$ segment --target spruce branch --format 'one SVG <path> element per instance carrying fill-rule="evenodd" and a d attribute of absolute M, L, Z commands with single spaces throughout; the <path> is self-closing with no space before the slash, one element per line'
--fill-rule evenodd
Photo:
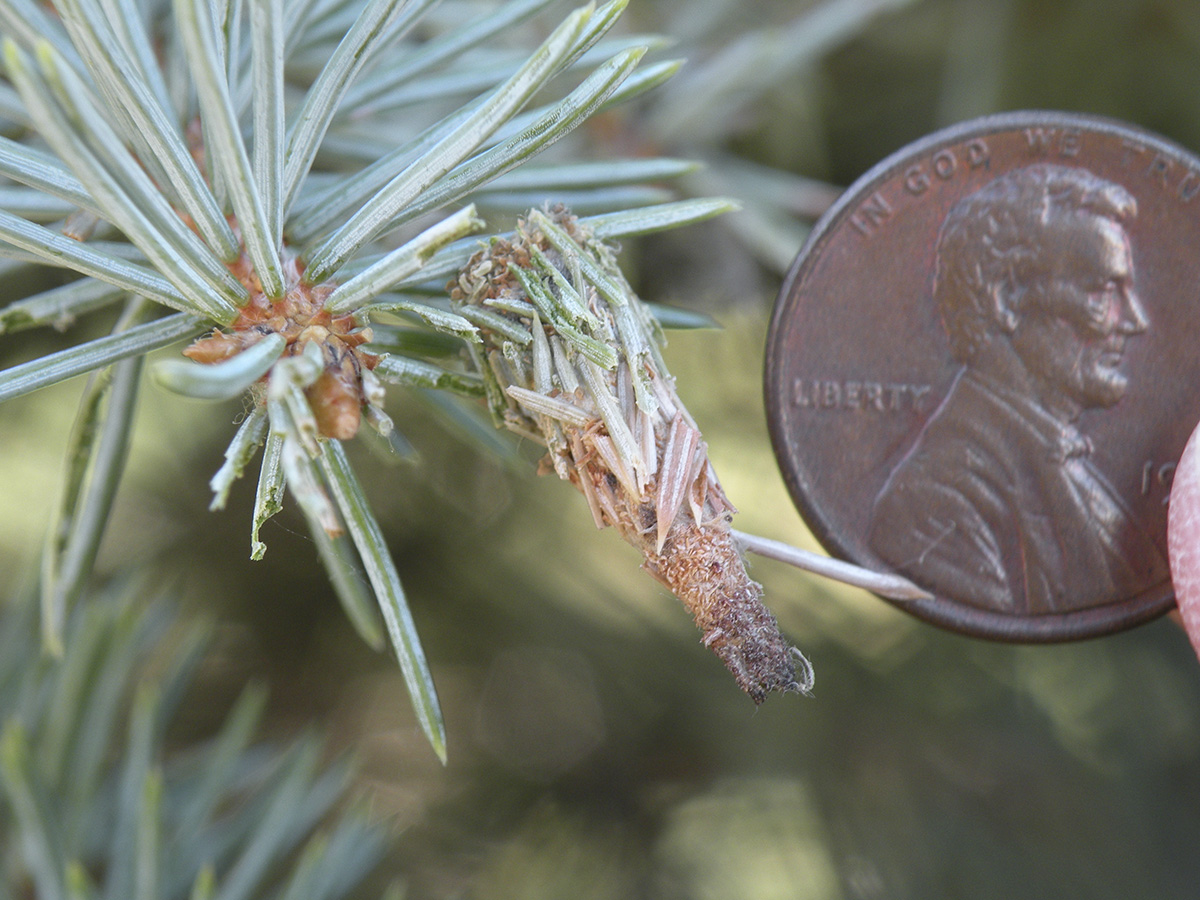
<path fill-rule="evenodd" d="M 638 366 L 655 360 L 657 324 L 613 303 L 617 351 L 591 308 L 582 267 L 558 270 L 547 247 L 535 254 L 525 298 L 505 306 L 452 308 L 439 285 L 479 248 L 472 232 L 496 228 L 477 209 L 504 210 L 529 198 L 568 193 L 600 212 L 589 225 L 597 237 L 610 239 L 688 224 L 733 208 L 725 201 L 662 202 L 675 194 L 641 184 L 688 176 L 690 163 L 649 158 L 602 164 L 568 161 L 521 169 L 593 115 L 665 81 L 679 68 L 674 61 L 639 68 L 645 53 L 663 43 L 653 35 L 605 38 L 626 5 L 619 0 L 570 12 L 536 49 L 491 50 L 546 4 L 541 0 L 508 0 L 484 17 L 414 40 L 413 27 L 432 3 L 420 0 L 342 0 L 284 5 L 277 0 L 177 0 L 148 9 L 132 0 L 59 0 L 49 12 L 28 0 L 0 0 L 6 73 L 16 91 L 0 84 L 0 112 L 25 127 L 0 140 L 0 173 L 21 186 L 0 188 L 0 252 L 22 268 L 36 261 L 84 276 L 0 307 L 0 333 L 44 325 L 60 327 L 133 296 L 151 312 L 109 334 L 0 372 L 0 400 L 116 365 L 85 392 L 59 521 L 47 545 L 46 642 L 54 649 L 100 542 L 131 426 L 140 358 L 202 333 L 178 358 L 150 367 L 159 384 L 184 394 L 215 399 L 247 394 L 249 410 L 212 481 L 214 508 L 221 508 L 261 448 L 250 543 L 252 559 L 264 555 L 259 529 L 291 493 L 307 519 L 338 596 L 359 633 L 374 647 L 390 639 L 421 723 L 438 755 L 445 758 L 445 731 L 428 663 L 383 533 L 342 447 L 366 424 L 387 442 L 407 446 L 384 410 L 384 381 L 402 385 L 463 428 L 481 436 L 478 417 L 432 390 L 480 400 L 492 382 L 480 333 L 514 343 L 506 358 L 515 366 L 533 339 L 520 317 L 531 310 L 562 346 L 534 346 L 542 366 L 568 344 L 580 359 L 575 386 L 588 393 L 619 454 L 648 456 L 637 435 L 623 432 L 609 382 L 616 367 L 633 367 L 632 391 L 646 405 L 654 392 Z M 162 800 L 149 769 L 129 779 L 125 802 L 151 815 Z M 130 859 L 149 859 L 164 837 L 151 826 L 133 839 Z M 139 868 L 128 889 L 156 890 L 165 874 Z M 625 289 L 611 272 L 588 282 L 615 297 Z M 463 96 L 457 110 L 437 105 Z M 74 874 L 68 888 L 89 890 Z"/>

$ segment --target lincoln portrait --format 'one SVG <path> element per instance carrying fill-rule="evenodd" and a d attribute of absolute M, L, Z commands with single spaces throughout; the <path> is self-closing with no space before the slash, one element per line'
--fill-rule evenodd
<path fill-rule="evenodd" d="M 959 372 L 944 399 L 893 469 L 874 502 L 869 541 L 874 552 L 884 561 L 934 593 L 997 612 L 1018 615 L 1064 613 L 1132 596 L 1168 577 L 1163 555 L 1094 462 L 1092 441 L 1077 427 L 1082 411 L 1114 408 L 1127 393 L 1128 377 L 1122 366 L 1126 349 L 1151 326 L 1138 292 L 1128 226 L 1137 214 L 1135 199 L 1122 187 L 1081 168 L 1040 164 L 1012 170 L 958 201 L 945 217 L 937 241 L 932 291 Z"/>

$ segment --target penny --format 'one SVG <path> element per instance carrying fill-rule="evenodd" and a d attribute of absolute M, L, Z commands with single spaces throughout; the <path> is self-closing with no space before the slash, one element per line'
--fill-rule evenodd
<path fill-rule="evenodd" d="M 929 622 L 975 636 L 1012 641 L 1059 641 L 1098 635 L 1138 624 L 1169 610 L 1174 601 L 1166 560 L 1166 506 L 1172 474 L 1200 412 L 1200 160 L 1164 139 L 1117 122 L 1069 114 L 1025 112 L 986 117 L 935 133 L 895 153 L 859 179 L 817 224 L 783 284 L 768 336 L 765 391 L 772 441 L 791 495 L 813 532 L 832 554 L 867 568 L 904 575 L 932 596 L 897 604 Z"/>

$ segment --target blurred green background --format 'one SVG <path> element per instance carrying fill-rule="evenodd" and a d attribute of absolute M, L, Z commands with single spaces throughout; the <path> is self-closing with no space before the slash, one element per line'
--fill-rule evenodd
<path fill-rule="evenodd" d="M 1200 881 L 1200 667 L 1179 628 L 1164 620 L 1116 637 L 1068 646 L 1012 648 L 959 638 L 914 621 L 876 598 L 758 560 L 752 566 L 788 636 L 808 653 L 818 671 L 815 698 L 773 697 L 757 711 L 705 648 L 681 606 L 647 575 L 614 533 L 595 531 L 582 499 L 565 484 L 533 475 L 534 447 L 508 463 L 445 426 L 432 404 L 396 391 L 388 407 L 420 453 L 417 463 L 385 464 L 354 448 L 406 585 L 446 711 L 451 763 L 443 770 L 421 737 L 393 662 L 363 647 L 344 620 L 293 509 L 266 525 L 267 559 L 247 560 L 252 484 L 241 485 L 227 511 L 209 515 L 207 487 L 240 409 L 184 402 L 148 386 L 133 455 L 100 564 L 105 573 L 166 562 L 190 609 L 218 613 L 221 636 L 180 739 L 209 729 L 248 678 L 271 683 L 273 729 L 282 736 L 315 722 L 360 758 L 362 790 L 399 839 L 380 883 L 400 872 L 412 897 L 895 900 L 906 898 L 1196 898 Z M 683 396 L 702 428 L 742 529 L 813 547 L 776 471 L 761 406 L 762 344 L 782 265 L 798 250 L 808 213 L 891 151 L 941 125 L 1001 109 L 1042 108 L 1092 112 L 1132 121 L 1200 150 L 1200 5 L 1193 0 L 916 0 L 910 3 L 633 0 L 625 25 L 673 35 L 692 65 L 660 97 L 597 124 L 591 137 L 596 154 L 654 146 L 710 164 L 688 189 L 738 194 L 747 208 L 732 218 L 627 247 L 622 260 L 645 298 L 711 312 L 724 330 L 673 334 L 666 354 Z M 68 383 L 0 407 L 0 589 L 10 591 L 35 564 L 79 384 Z M 5 365 L 31 356 L 55 335 L 26 336 L 0 348 Z"/>

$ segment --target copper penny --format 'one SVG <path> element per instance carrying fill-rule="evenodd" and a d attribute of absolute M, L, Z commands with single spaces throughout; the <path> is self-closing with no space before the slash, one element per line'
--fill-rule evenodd
<path fill-rule="evenodd" d="M 1116 122 L 1069 114 L 1023 112 L 982 118 L 936 133 L 897 152 L 859 179 L 818 223 L 786 279 L 775 309 L 767 346 L 766 399 L 774 448 L 794 500 L 817 537 L 833 554 L 868 568 L 903 574 L 934 596 L 898 605 L 924 619 L 971 635 L 1011 641 L 1061 641 L 1112 632 L 1158 616 L 1174 604 L 1166 559 L 1166 505 L 1172 473 L 1200 411 L 1200 160 L 1162 138 Z"/>

